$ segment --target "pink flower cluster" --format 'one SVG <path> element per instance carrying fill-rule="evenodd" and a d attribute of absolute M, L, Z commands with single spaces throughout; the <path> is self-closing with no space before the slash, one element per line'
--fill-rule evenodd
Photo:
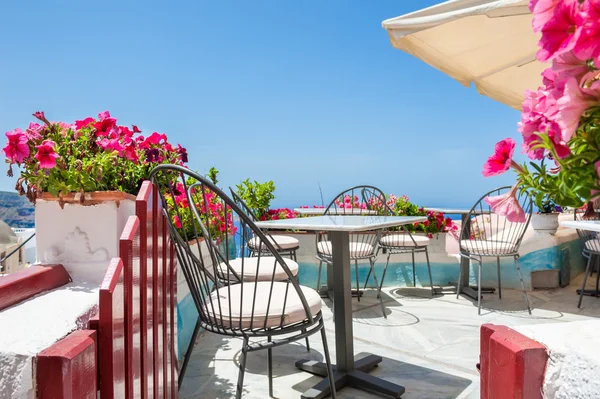
<path fill-rule="evenodd" d="M 271 220 L 288 219 L 297 218 L 300 214 L 288 208 L 280 208 L 278 209 L 268 209 L 267 213 L 261 216 L 261 220 L 265 221 L 266 220 Z"/>
<path fill-rule="evenodd" d="M 600 65 L 600 0 L 531 0 L 529 6 L 534 15 L 533 22 L 533 30 L 541 35 L 537 57 L 540 62 L 551 61 L 553 65 L 542 73 L 543 85 L 535 91 L 526 90 L 522 116 L 519 128 L 524 140 L 523 149 L 531 159 L 541 160 L 545 155 L 542 149 L 531 148 L 540 141 L 536 133 L 547 134 L 554 145 L 558 157 L 563 158 L 570 154 L 568 143 L 575 133 L 582 114 L 587 109 L 600 103 L 600 83 L 597 69 Z"/>
<path fill-rule="evenodd" d="M 354 195 L 352 198 L 350 195 L 346 195 L 342 198 L 337 199 L 336 198 L 335 203 L 338 208 L 349 209 L 367 209 L 367 205 L 359 200 L 358 196 Z"/>

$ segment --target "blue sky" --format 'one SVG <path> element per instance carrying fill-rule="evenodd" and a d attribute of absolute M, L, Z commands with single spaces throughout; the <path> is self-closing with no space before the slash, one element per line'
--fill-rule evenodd
<path fill-rule="evenodd" d="M 414 57 L 392 48 L 381 21 L 438 3 L 434 0 L 316 1 L 119 1 L 87 2 L 75 0 L 3 2 L 0 6 L 0 133 L 29 125 L 33 111 L 43 110 L 51 120 L 75 121 L 108 109 L 122 124 L 136 124 L 146 133 L 157 131 L 188 148 L 191 167 L 205 174 L 212 165 L 220 171 L 220 185 L 228 187 L 248 177 L 261 181 L 274 180 L 277 187 L 274 207 L 320 203 L 319 183 L 327 200 L 349 185 L 373 184 L 388 192 L 407 195 L 416 203 L 433 206 L 469 206 L 487 189 L 514 182 L 514 174 L 484 179 L 480 169 L 497 141 L 508 136 L 520 141 L 516 126 L 520 113 L 462 86 Z M 1 175 L 0 190 L 13 190 L 15 179 Z"/>

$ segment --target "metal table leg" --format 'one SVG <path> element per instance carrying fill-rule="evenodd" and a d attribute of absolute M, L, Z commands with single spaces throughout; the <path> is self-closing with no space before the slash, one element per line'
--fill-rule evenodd
<path fill-rule="evenodd" d="M 354 360 L 351 287 L 351 273 L 349 249 L 349 232 L 330 232 L 332 247 L 333 263 L 331 281 L 333 291 L 335 331 L 336 345 L 336 363 L 334 367 L 335 389 L 340 389 L 347 385 L 357 388 L 383 394 L 398 399 L 405 391 L 404 387 L 367 374 L 371 370 L 383 360 L 380 356 L 370 355 L 355 362 Z M 300 396 L 304 399 L 326 398 L 330 393 L 328 380 L 326 378 Z M 323 376 L 327 376 L 325 364 L 308 360 L 300 360 L 296 362 L 296 367 L 311 373 Z"/>

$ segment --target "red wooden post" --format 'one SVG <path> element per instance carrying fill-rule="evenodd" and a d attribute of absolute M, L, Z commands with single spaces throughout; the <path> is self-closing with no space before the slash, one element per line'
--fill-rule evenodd
<path fill-rule="evenodd" d="M 57 342 L 37 355 L 36 368 L 37 399 L 95 399 L 97 395 L 97 356 L 96 331 L 90 330 L 79 330 L 70 334 L 65 338 Z"/>
<path fill-rule="evenodd" d="M 25 269 L 7 275 L 0 278 L 0 310 L 4 309 L 27 299 L 44 291 L 51 290 L 68 283 L 71 279 L 68 273 L 62 265 L 33 265 Z"/>
<path fill-rule="evenodd" d="M 118 399 L 125 398 L 125 348 L 124 285 L 123 262 L 118 258 L 112 259 L 100 288 L 99 301 L 99 354 L 100 392 L 102 399 Z"/>
<path fill-rule="evenodd" d="M 139 230 L 139 219 L 135 216 L 130 216 L 125 227 L 120 239 L 120 247 L 119 251 L 123 264 L 125 272 L 125 315 L 126 321 L 125 325 L 126 339 L 125 343 L 126 351 L 126 370 L 127 374 L 126 387 L 129 398 L 141 397 L 141 373 L 140 306 L 140 267 L 139 244 L 140 239 Z"/>
<path fill-rule="evenodd" d="M 153 197 L 152 199 L 153 185 L 148 181 L 144 181 L 136 198 L 136 214 L 140 222 L 140 312 L 141 334 L 141 367 L 142 383 L 141 387 L 142 399 L 150 398 L 154 396 L 153 363 L 153 338 L 152 327 L 153 323 L 152 310 L 152 242 L 147 238 L 152 236 L 152 211 Z"/>
<path fill-rule="evenodd" d="M 159 251 L 159 246 L 162 242 L 160 225 L 162 212 L 161 206 L 156 189 L 153 189 L 152 198 L 153 207 L 152 208 L 152 255 L 153 285 L 152 289 L 153 301 L 153 337 L 154 369 L 153 373 L 154 381 L 154 397 L 159 398 L 163 398 L 163 382 L 162 355 L 163 351 L 162 338 L 162 292 L 161 288 L 162 282 L 162 269 L 160 266 L 160 259 L 161 251 Z"/>
<path fill-rule="evenodd" d="M 489 324 L 484 324 L 481 328 L 481 354 L 480 358 L 481 364 L 481 399 L 542 399 L 542 388 L 548 356 L 545 347 L 539 343 L 507 327 Z"/>

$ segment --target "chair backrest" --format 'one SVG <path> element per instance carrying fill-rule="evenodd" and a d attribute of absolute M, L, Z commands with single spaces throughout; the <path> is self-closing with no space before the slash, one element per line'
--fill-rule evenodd
<path fill-rule="evenodd" d="M 312 320 L 311 310 L 297 281 L 283 259 L 247 213 L 241 209 L 220 189 L 205 178 L 185 168 L 175 165 L 161 165 L 152 170 L 149 178 L 157 187 L 169 224 L 170 233 L 176 248 L 178 264 L 186 279 L 203 327 L 212 331 L 232 335 L 250 335 L 263 330 L 283 327 L 285 321 L 287 293 L 295 290 L 301 303 L 293 305 L 303 309 L 308 320 Z M 242 257 L 234 261 L 230 248 L 236 241 L 243 247 L 247 246 L 248 231 L 259 241 L 259 247 L 264 247 L 270 252 L 269 257 L 259 256 L 251 259 Z M 282 282 L 280 277 L 284 272 L 288 278 Z M 286 295 L 281 295 L 282 289 Z"/>
<path fill-rule="evenodd" d="M 578 235 L 585 251 L 600 252 L 600 239 L 598 233 L 592 231 L 586 230 L 576 229 Z M 574 209 L 574 220 L 578 221 L 589 220 L 600 220 L 600 214 L 593 209 L 594 207 L 592 203 L 592 210 L 587 208 L 591 205 L 588 203 L 586 206 L 586 211 L 579 209 Z"/>
<path fill-rule="evenodd" d="M 387 216 L 391 215 L 391 211 L 387 205 L 384 193 L 379 189 L 373 186 L 365 185 L 360 185 L 344 190 L 335 197 L 324 210 L 324 215 L 330 215 L 359 216 L 363 215 L 380 216 Z M 350 233 L 351 249 L 351 257 L 358 258 L 365 258 L 376 252 L 380 231 L 372 232 Z M 320 233 L 316 235 L 317 243 L 317 251 L 327 256 L 331 256 L 331 248 L 322 243 L 329 240 L 327 233 Z"/>
<path fill-rule="evenodd" d="M 232 198 L 237 205 L 255 222 L 259 220 L 255 213 L 252 210 L 232 187 L 228 187 L 231 193 Z M 270 240 L 278 251 L 282 251 L 283 250 L 276 240 L 272 239 L 272 237 L 268 231 L 262 230 L 266 237 L 270 238 Z M 253 238 L 250 230 L 247 230 L 248 237 L 246 237 L 247 243 Z"/>
<path fill-rule="evenodd" d="M 526 221 L 522 223 L 509 221 L 506 217 L 494 213 L 491 206 L 484 200 L 489 197 L 507 194 L 511 189 L 510 185 L 492 190 L 484 195 L 474 204 L 469 213 L 466 224 L 461 227 L 460 251 L 476 254 L 492 256 L 508 256 L 517 254 L 524 235 L 530 222 L 533 209 L 533 200 L 526 192 L 517 192 L 516 197 L 526 216 Z"/>

